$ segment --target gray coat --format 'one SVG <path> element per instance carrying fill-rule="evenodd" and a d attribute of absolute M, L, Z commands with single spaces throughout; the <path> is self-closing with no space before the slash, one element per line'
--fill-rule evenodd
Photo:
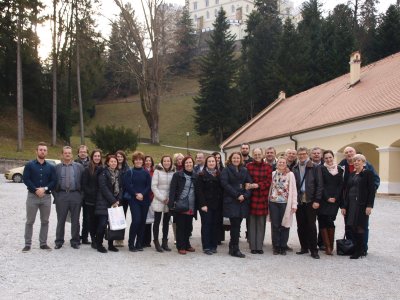
<path fill-rule="evenodd" d="M 246 218 L 249 213 L 249 206 L 251 193 L 250 190 L 245 190 L 245 183 L 252 183 L 252 180 L 246 168 L 242 166 L 237 170 L 233 165 L 229 165 L 223 169 L 220 178 L 222 186 L 224 190 L 223 195 L 223 216 L 229 218 Z M 245 200 L 241 203 L 238 199 L 240 195 L 244 196 Z"/>
<path fill-rule="evenodd" d="M 82 175 L 84 171 L 84 167 L 80 164 L 75 162 L 72 162 L 72 166 L 74 171 L 75 177 L 75 184 L 76 190 L 77 190 L 83 194 L 81 191 L 82 191 L 81 182 L 82 184 Z M 61 182 L 61 175 L 62 163 L 55 165 L 57 178 L 57 183 L 55 188 L 52 192 L 53 195 L 55 199 L 56 199 L 60 190 Z"/>

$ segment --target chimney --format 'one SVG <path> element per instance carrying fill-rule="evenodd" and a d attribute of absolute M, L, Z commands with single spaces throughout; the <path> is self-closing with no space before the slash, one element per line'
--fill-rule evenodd
<path fill-rule="evenodd" d="M 285 100 L 286 98 L 286 93 L 284 91 L 280 91 L 278 97 L 279 100 Z"/>
<path fill-rule="evenodd" d="M 360 81 L 361 59 L 361 55 L 359 51 L 355 51 L 357 52 L 353 52 L 350 56 L 350 63 L 349 61 L 350 67 L 350 86 L 354 86 L 356 84 Z"/>

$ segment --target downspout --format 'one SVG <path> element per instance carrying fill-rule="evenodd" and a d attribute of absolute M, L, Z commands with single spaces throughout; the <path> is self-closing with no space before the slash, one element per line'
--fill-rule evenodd
<path fill-rule="evenodd" d="M 298 146 L 298 141 L 295 139 L 294 139 L 292 134 L 289 135 L 290 140 L 292 140 L 295 144 L 295 150 L 297 150 Z"/>

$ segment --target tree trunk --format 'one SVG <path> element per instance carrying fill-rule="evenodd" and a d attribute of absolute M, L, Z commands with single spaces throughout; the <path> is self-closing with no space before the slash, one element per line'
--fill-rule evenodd
<path fill-rule="evenodd" d="M 23 115 L 23 88 L 22 74 L 21 51 L 21 28 L 22 24 L 21 23 L 21 11 L 19 11 L 18 25 L 17 50 L 17 112 L 18 132 L 18 136 L 17 151 L 19 152 L 23 151 L 23 138 L 24 134 L 23 130 L 24 126 Z M 21 8 L 18 9 L 21 10 Z"/>
<path fill-rule="evenodd" d="M 77 79 L 77 89 L 79 106 L 80 124 L 80 131 L 81 145 L 85 145 L 84 133 L 83 112 L 82 98 L 81 94 L 80 73 L 80 57 L 79 46 L 78 31 L 79 33 L 78 24 L 78 19 L 77 12 L 78 10 L 76 5 L 76 29 L 75 27 L 76 33 L 76 49 Z"/>
<path fill-rule="evenodd" d="M 57 0 L 53 0 L 53 58 L 52 67 L 53 67 L 52 74 L 52 78 L 53 82 L 52 85 L 53 87 L 52 100 L 52 146 L 55 146 L 57 141 L 57 60 L 56 37 L 56 12 Z"/>

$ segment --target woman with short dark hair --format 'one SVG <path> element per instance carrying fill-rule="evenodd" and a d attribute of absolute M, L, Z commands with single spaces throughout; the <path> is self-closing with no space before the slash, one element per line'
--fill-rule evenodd
<path fill-rule="evenodd" d="M 103 246 L 102 242 L 104 237 L 107 226 L 108 218 L 108 208 L 113 207 L 118 207 L 120 198 L 119 183 L 120 179 L 119 174 L 117 167 L 118 163 L 115 155 L 108 155 L 105 162 L 105 166 L 98 178 L 99 188 L 95 209 L 95 213 L 98 217 L 98 221 L 96 237 L 97 243 L 97 251 L 102 253 L 106 253 L 108 251 Z M 108 240 L 108 250 L 111 251 L 116 252 L 120 251 L 113 245 L 113 240 Z"/>
<path fill-rule="evenodd" d="M 193 218 L 197 214 L 196 207 L 196 200 L 195 193 L 197 176 L 193 171 L 194 165 L 194 161 L 192 157 L 188 156 L 182 160 L 183 170 L 175 173 L 172 178 L 170 186 L 168 208 L 173 212 L 176 223 L 176 246 L 178 250 L 178 253 L 183 255 L 189 252 L 194 252 L 195 250 L 191 245 L 189 240 L 192 228 Z M 181 209 L 178 212 L 178 201 Z"/>

